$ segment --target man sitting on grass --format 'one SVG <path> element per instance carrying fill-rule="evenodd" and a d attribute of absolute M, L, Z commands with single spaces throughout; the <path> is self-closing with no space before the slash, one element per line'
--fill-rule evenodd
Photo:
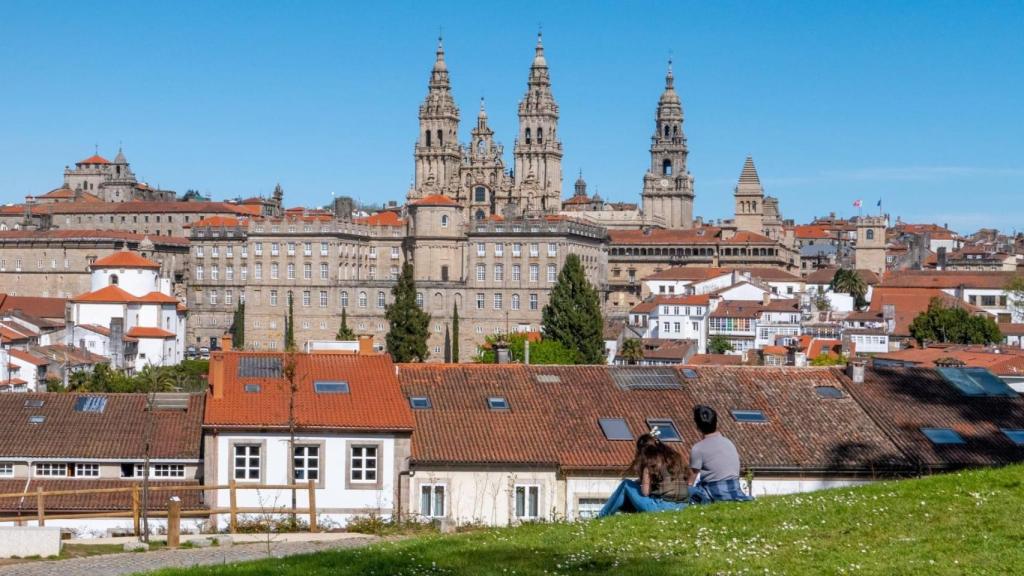
<path fill-rule="evenodd" d="M 717 431 L 717 414 L 710 406 L 698 405 L 694 407 L 694 421 L 704 438 L 692 446 L 690 461 L 690 503 L 703 504 L 721 501 L 746 501 L 753 499 L 743 492 L 739 481 L 740 467 L 739 455 L 734 444 Z"/>

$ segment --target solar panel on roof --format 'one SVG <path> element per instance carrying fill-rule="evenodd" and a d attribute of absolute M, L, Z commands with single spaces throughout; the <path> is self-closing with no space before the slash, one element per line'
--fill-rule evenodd
<path fill-rule="evenodd" d="M 77 412 L 88 412 L 101 413 L 104 411 L 107 401 L 107 397 L 93 396 L 83 396 L 76 399 L 74 410 Z"/>
<path fill-rule="evenodd" d="M 964 395 L 974 397 L 1016 397 L 1017 393 L 1002 380 L 983 368 L 973 367 L 969 368 L 961 367 L 937 367 L 938 371 L 948 383 L 954 387 Z"/>
<path fill-rule="evenodd" d="M 629 441 L 633 440 L 633 436 L 628 427 L 624 419 L 618 418 L 600 418 L 599 424 L 607 440 L 625 440 Z"/>
<path fill-rule="evenodd" d="M 244 356 L 239 359 L 237 369 L 237 376 L 241 378 L 280 378 L 283 374 L 281 358 L 272 356 Z"/>
<path fill-rule="evenodd" d="M 674 369 L 670 368 L 624 368 L 618 367 L 610 371 L 613 380 L 622 390 L 657 390 L 682 389 L 681 385 Z"/>

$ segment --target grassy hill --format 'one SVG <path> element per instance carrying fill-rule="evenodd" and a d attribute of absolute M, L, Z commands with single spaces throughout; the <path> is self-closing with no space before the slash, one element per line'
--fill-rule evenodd
<path fill-rule="evenodd" d="M 476 575 L 547 574 L 665 575 L 684 574 L 834 574 L 939 575 L 1024 574 L 1024 465 L 1004 468 L 949 474 L 914 480 L 879 483 L 864 487 L 761 499 L 752 503 L 692 507 L 680 512 L 619 516 L 600 521 L 530 525 L 450 536 L 429 536 L 365 548 L 228 566 L 164 571 L 163 575 L 391 575 L 470 574 Z"/>

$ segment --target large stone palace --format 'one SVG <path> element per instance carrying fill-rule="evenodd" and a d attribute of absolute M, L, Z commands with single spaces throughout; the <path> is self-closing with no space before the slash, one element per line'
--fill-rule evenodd
<path fill-rule="evenodd" d="M 280 185 L 270 197 L 226 202 L 182 201 L 137 182 L 121 151 L 112 163 L 96 155 L 65 171 L 64 185 L 48 194 L 28 198 L 25 204 L 0 207 L 0 247 L 31 251 L 45 245 L 50 260 L 56 232 L 76 230 L 109 231 L 133 235 L 131 242 L 152 244 L 156 236 L 187 237 L 188 257 L 175 256 L 163 274 L 174 279 L 189 308 L 188 345 L 212 345 L 230 328 L 238 303 L 245 302 L 246 347 L 265 350 L 283 348 L 285 317 L 290 300 L 295 310 L 296 342 L 335 337 L 343 309 L 354 331 L 371 335 L 381 347 L 388 329 L 384 313 L 403 262 L 414 264 L 419 301 L 431 315 L 429 350 L 434 358 L 441 358 L 456 307 L 460 317 L 460 350 L 463 361 L 473 356 L 486 335 L 498 332 L 539 330 L 542 310 L 568 253 L 580 255 L 590 280 L 601 292 L 609 316 L 623 315 L 641 298 L 640 278 L 672 266 L 759 267 L 795 271 L 801 268 L 789 223 L 783 221 L 777 200 L 765 195 L 751 157 L 744 162 L 735 192 L 736 218 L 709 223 L 693 216 L 694 179 L 688 169 L 683 109 L 670 62 L 655 112 L 649 167 L 642 176 L 641 204 L 608 203 L 588 193 L 581 175 L 571 196 L 563 201 L 562 145 L 558 127 L 559 114 L 542 39 L 538 36 L 518 114 L 519 125 L 509 168 L 482 101 L 468 143 L 460 143 L 460 112 L 453 95 L 443 45 L 439 40 L 424 100 L 419 109 L 419 131 L 413 151 L 415 177 L 404 204 L 369 215 L 353 212 L 351 203 L 340 198 L 327 208 L 286 208 Z M 82 277 L 96 249 L 90 245 L 85 258 L 54 278 Z M 81 288 L 76 286 L 48 286 L 50 294 L 72 294 Z M 60 251 L 74 250 L 75 234 L 61 237 Z M 154 253 L 175 253 L 157 241 Z M 4 271 L 0 268 L 0 290 L 9 285 Z M 23 278 L 17 277 L 17 290 L 24 292 Z M 39 260 L 26 251 L 25 262 Z"/>

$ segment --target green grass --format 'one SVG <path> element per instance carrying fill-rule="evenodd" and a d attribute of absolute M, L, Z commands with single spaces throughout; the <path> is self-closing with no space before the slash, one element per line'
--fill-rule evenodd
<path fill-rule="evenodd" d="M 661 575 L 686 574 L 883 574 L 887 575 L 1024 574 L 1024 465 L 805 494 L 760 499 L 755 502 L 694 507 L 679 512 L 619 516 L 599 521 L 529 525 L 450 536 L 428 536 L 356 549 L 225 566 L 163 571 L 162 576 L 239 575 L 273 574 L 298 576 L 471 574 L 475 575 L 548 574 Z"/>

